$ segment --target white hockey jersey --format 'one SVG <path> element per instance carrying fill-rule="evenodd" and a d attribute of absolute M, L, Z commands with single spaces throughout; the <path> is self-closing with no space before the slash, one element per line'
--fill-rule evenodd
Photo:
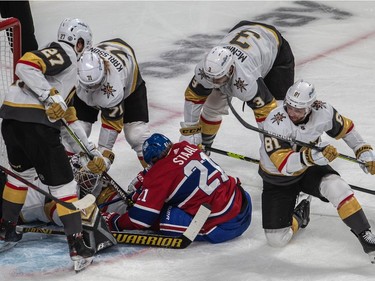
<path fill-rule="evenodd" d="M 349 119 L 339 114 L 332 106 L 325 102 L 317 100 L 312 107 L 312 111 L 303 123 L 296 125 L 291 121 L 285 109 L 282 105 L 271 111 L 263 124 L 264 130 L 275 134 L 307 143 L 315 143 L 319 141 L 324 132 L 331 137 L 338 139 L 344 138 L 344 141 L 353 149 L 365 143 L 356 132 L 356 143 L 345 139 L 348 134 L 355 131 L 353 122 Z M 260 149 L 260 164 L 259 173 L 264 180 L 273 184 L 286 185 L 297 180 L 308 167 L 300 164 L 301 169 L 292 173 L 288 173 L 287 168 L 289 161 L 299 161 L 301 147 L 289 142 L 280 140 L 269 136 L 263 136 L 263 140 Z"/>
<path fill-rule="evenodd" d="M 78 85 L 77 94 L 80 99 L 89 106 L 96 108 L 101 111 L 101 119 L 102 123 L 99 141 L 99 145 L 111 150 L 116 140 L 118 135 L 123 130 L 124 100 L 134 92 L 143 81 L 140 74 L 134 51 L 127 43 L 120 39 L 116 38 L 102 42 L 94 46 L 91 51 L 98 54 L 105 60 L 106 68 L 109 67 L 106 71 L 106 75 L 105 79 L 97 89 L 87 89 Z"/>
<path fill-rule="evenodd" d="M 56 128 L 60 128 L 60 122 L 51 123 L 48 119 L 45 113 L 45 107 L 38 97 L 44 95 L 48 96 L 49 91 L 53 87 L 57 89 L 59 93 L 65 100 L 68 105 L 75 92 L 78 81 L 77 72 L 77 58 L 76 54 L 71 46 L 63 42 L 52 42 L 43 49 L 25 53 L 16 64 L 16 75 L 21 79 L 11 86 L 9 91 L 5 97 L 4 102 L 0 110 L 0 117 L 6 119 L 12 119 L 27 122 L 39 123 Z"/>
<path fill-rule="evenodd" d="M 232 31 L 221 40 L 217 46 L 221 46 L 230 50 L 234 56 L 236 67 L 231 82 L 219 88 L 224 93 L 230 96 L 235 97 L 243 101 L 249 101 L 253 99 L 257 93 L 258 89 L 257 81 L 259 77 L 265 77 L 272 67 L 278 52 L 278 49 L 280 44 L 278 35 L 273 30 L 262 25 L 244 25 Z M 195 69 L 195 77 L 198 83 L 202 84 L 206 88 L 213 88 L 202 75 L 204 60 L 200 60 Z"/>
<path fill-rule="evenodd" d="M 235 68 L 234 73 L 229 82 L 219 88 L 222 93 L 231 97 L 235 97 L 245 102 L 253 109 L 257 122 L 262 122 L 271 110 L 276 107 L 276 102 L 270 92 L 262 89 L 258 89 L 259 83 L 263 83 L 265 89 L 266 87 L 262 79 L 268 74 L 272 67 L 277 56 L 281 42 L 281 36 L 273 29 L 265 25 L 254 23 L 241 26 L 233 30 L 222 39 L 217 46 L 221 46 L 230 50 L 234 56 L 235 64 Z M 198 116 L 189 116 L 199 111 L 213 87 L 205 78 L 203 69 L 204 59 L 202 59 L 197 65 L 195 69 L 195 75 L 185 93 L 185 121 L 193 122 L 197 121 Z"/>
<path fill-rule="evenodd" d="M 112 40 L 104 41 L 92 47 L 91 51 L 101 56 L 105 61 L 109 62 L 109 70 L 106 75 L 106 79 L 99 88 L 88 90 L 78 86 L 77 96 L 88 105 L 99 109 L 104 108 L 111 108 L 116 106 L 131 94 L 136 89 L 139 74 L 138 65 L 133 51 L 131 47 L 123 41 L 119 39 L 114 39 Z"/>

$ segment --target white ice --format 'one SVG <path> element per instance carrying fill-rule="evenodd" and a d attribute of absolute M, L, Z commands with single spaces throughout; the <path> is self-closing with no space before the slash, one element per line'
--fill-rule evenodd
<path fill-rule="evenodd" d="M 279 28 L 292 47 L 296 60 L 296 79 L 303 78 L 315 84 L 319 98 L 333 104 L 341 114 L 354 120 L 358 130 L 369 143 L 375 144 L 375 133 L 373 128 L 375 97 L 374 85 L 375 65 L 375 2 L 363 1 L 332 1 L 310 2 L 273 1 L 211 2 L 190 1 L 160 2 L 109 2 L 84 2 L 78 1 L 58 2 L 32 1 L 31 5 L 34 18 L 37 39 L 40 45 L 56 39 L 57 26 L 66 17 L 81 17 L 90 24 L 94 34 L 94 42 L 120 37 L 130 44 L 135 50 L 139 63 L 144 66 L 149 62 L 172 62 L 178 75 L 168 78 L 163 75 L 156 77 L 150 74 L 143 74 L 147 84 L 151 131 L 164 133 L 174 141 L 179 141 L 179 123 L 183 117 L 184 91 L 192 76 L 196 59 L 201 57 L 223 34 L 241 20 L 256 20 L 261 16 L 268 15 L 264 21 Z M 24 274 L 2 267 L 0 280 L 132 280 L 136 281 L 199 280 L 205 281 L 234 280 L 254 281 L 263 280 L 374 280 L 375 266 L 370 263 L 359 242 L 339 218 L 335 209 L 329 204 L 313 199 L 311 209 L 311 221 L 307 228 L 299 232 L 286 248 L 273 248 L 267 245 L 261 223 L 261 181 L 255 164 L 212 153 L 212 158 L 230 174 L 240 178 L 244 187 L 252 196 L 253 214 L 251 227 L 240 237 L 224 244 L 194 243 L 185 250 L 137 249 L 135 255 L 117 256 L 102 262 L 96 261 L 86 270 L 76 275 L 71 270 L 63 270 L 56 273 Z M 222 127 L 214 143 L 214 147 L 258 159 L 259 136 L 241 125 L 230 113 L 224 119 Z M 141 167 L 122 134 L 115 145 L 116 161 L 109 172 L 122 186 L 126 186 Z M 357 164 L 337 158 L 333 165 L 349 183 L 375 191 L 374 177 L 364 174 Z M 372 225 L 375 225 L 375 196 L 370 194 L 356 191 L 357 197 Z M 184 53 L 193 54 L 187 44 L 177 44 L 181 39 L 193 42 L 196 34 L 203 35 L 200 39 L 200 51 L 187 58 Z M 330 140 L 342 154 L 353 155 L 352 151 L 341 141 Z M 286 26 L 282 24 L 289 13 L 294 19 L 294 24 L 300 19 L 310 20 L 299 26 Z M 178 52 L 186 60 L 179 63 L 167 56 L 171 51 Z M 246 108 L 242 115 L 248 122 L 255 124 L 251 110 Z M 242 104 L 235 100 L 236 109 L 240 112 Z M 93 135 L 96 139 L 98 130 L 97 125 Z M 28 261 L 32 268 L 35 257 Z M 159 72 L 169 72 L 164 67 Z M 219 36 L 213 40 L 209 35 Z M 183 73 L 182 68 L 187 67 L 187 72 Z M 318 5 L 312 10 L 312 4 Z M 37 259 L 45 258 L 41 254 Z"/>

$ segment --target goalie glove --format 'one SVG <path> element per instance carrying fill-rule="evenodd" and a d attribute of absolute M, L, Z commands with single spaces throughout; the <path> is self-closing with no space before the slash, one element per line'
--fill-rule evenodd
<path fill-rule="evenodd" d="M 335 159 L 338 155 L 338 153 L 335 147 L 331 145 L 326 142 L 322 142 L 317 145 L 317 146 L 323 148 L 322 151 L 312 148 L 308 148 L 302 152 L 301 157 L 302 155 L 302 162 L 307 166 L 317 165 L 322 166 L 327 165 Z"/>
<path fill-rule="evenodd" d="M 357 149 L 355 153 L 356 154 L 356 158 L 361 161 L 365 163 L 364 164 L 360 164 L 360 166 L 365 173 L 369 173 L 374 176 L 375 172 L 375 154 L 371 146 L 371 145 L 366 144 Z"/>
<path fill-rule="evenodd" d="M 181 126 L 180 131 L 181 135 L 179 140 L 180 142 L 185 141 L 198 146 L 202 144 L 201 126 L 199 122 L 199 121 L 195 122 L 181 122 L 180 124 Z"/>
<path fill-rule="evenodd" d="M 46 114 L 50 122 L 54 123 L 58 120 L 59 120 L 64 117 L 64 115 L 67 109 L 67 106 L 63 98 L 55 88 L 51 88 L 49 92 L 44 95 L 43 95 L 38 98 L 42 103 L 43 101 L 46 110 Z"/>

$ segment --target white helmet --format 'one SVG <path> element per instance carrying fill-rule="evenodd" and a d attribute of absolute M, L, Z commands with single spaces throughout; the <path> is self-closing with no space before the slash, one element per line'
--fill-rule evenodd
<path fill-rule="evenodd" d="M 307 113 L 310 112 L 311 108 L 313 104 L 316 100 L 316 93 L 313 85 L 300 79 L 291 86 L 287 91 L 284 103 L 291 106 L 291 107 L 298 108 L 304 108 L 308 109 Z"/>
<path fill-rule="evenodd" d="M 233 55 L 230 50 L 220 46 L 217 46 L 210 50 L 210 52 L 206 55 L 204 63 L 204 72 L 207 80 L 216 87 L 223 86 L 225 84 L 215 84 L 214 79 L 216 80 L 225 77 L 225 76 L 229 78 L 231 77 L 234 71 L 230 69 L 234 64 L 234 60 Z"/>
<path fill-rule="evenodd" d="M 81 86 L 87 89 L 95 89 L 100 86 L 103 81 L 105 77 L 105 67 L 104 60 L 97 54 L 90 51 L 85 51 L 82 55 L 78 62 L 78 75 Z"/>
<path fill-rule="evenodd" d="M 62 21 L 58 30 L 58 41 L 62 41 L 67 43 L 73 46 L 78 58 L 79 58 L 83 51 L 92 47 L 92 33 L 90 28 L 85 22 L 80 19 L 74 18 L 76 19 L 67 18 Z M 77 43 L 80 38 L 83 40 L 84 46 L 82 51 L 77 51 Z"/>

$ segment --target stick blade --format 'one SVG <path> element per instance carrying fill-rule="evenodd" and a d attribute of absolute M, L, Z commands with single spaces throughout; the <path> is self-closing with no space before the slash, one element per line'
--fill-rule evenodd
<path fill-rule="evenodd" d="M 193 241 L 196 237 L 208 218 L 211 212 L 211 206 L 207 204 L 202 204 L 204 205 L 201 205 L 193 219 L 191 223 L 184 233 L 183 235 L 191 241 Z"/>
<path fill-rule="evenodd" d="M 87 208 L 91 205 L 95 203 L 96 199 L 94 195 L 90 194 L 87 194 L 86 196 L 81 199 L 77 201 L 73 202 L 72 203 L 76 209 L 82 210 Z"/>

